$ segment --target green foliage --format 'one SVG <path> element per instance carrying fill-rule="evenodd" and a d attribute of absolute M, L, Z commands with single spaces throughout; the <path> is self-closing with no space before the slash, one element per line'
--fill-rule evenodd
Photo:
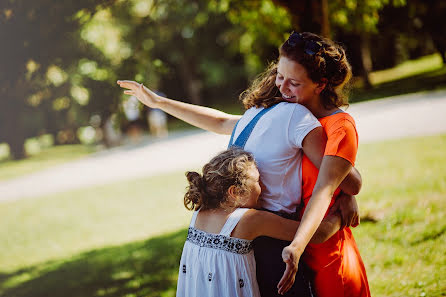
<path fill-rule="evenodd" d="M 251 78 L 264 69 L 265 66 L 268 62 L 277 59 L 277 48 L 286 38 L 288 32 L 292 31 L 291 18 L 289 13 L 285 8 L 275 5 L 271 0 L 264 0 L 260 1 L 228 1 L 224 2 L 216 1 L 210 1 L 209 6 L 213 9 L 225 12 L 227 17 L 233 26 L 227 34 L 236 35 L 238 40 L 232 40 L 233 47 L 238 51 L 244 55 L 247 73 Z"/>
<path fill-rule="evenodd" d="M 386 0 L 367 0 L 363 1 L 353 0 L 349 0 L 345 1 L 329 1 L 331 16 L 331 20 L 335 26 L 337 26 L 348 32 L 348 31 L 357 33 L 362 32 L 377 32 L 377 28 L 380 18 L 380 10 L 389 5 L 399 7 L 406 5 L 406 0 L 396 0 L 392 1 Z"/>
<path fill-rule="evenodd" d="M 363 38 L 371 37 L 374 45 L 371 49 L 372 63 L 378 69 L 387 68 L 407 59 L 439 51 L 446 62 L 446 47 L 443 36 L 445 28 L 442 19 L 446 10 L 445 1 L 397 0 L 327 1 L 329 12 L 325 21 L 321 15 L 323 1 L 310 1 L 264 0 L 259 1 L 175 0 L 154 1 L 138 0 L 81 0 L 68 3 L 52 0 L 27 1 L 21 0 L 5 0 L 0 3 L 0 38 L 5 41 L 0 59 L 0 143 L 7 142 L 13 155 L 17 158 L 24 157 L 23 143 L 26 138 L 48 133 L 53 135 L 57 143 L 78 143 L 77 131 L 80 127 L 92 126 L 91 117 L 99 118 L 97 126 L 101 127 L 110 115 L 120 113 L 122 120 L 121 92 L 115 83 L 116 79 L 130 79 L 140 81 L 173 97 L 194 103 L 209 105 L 222 102 L 234 102 L 255 75 L 263 70 L 264 66 L 277 58 L 277 48 L 292 29 L 317 31 L 323 22 L 331 23 L 335 38 L 347 45 L 355 73 L 360 73 L 363 68 Z"/>
<path fill-rule="evenodd" d="M 88 49 L 87 44 L 79 39 L 77 33 L 80 24 L 94 11 L 114 2 L 113 0 L 84 0 L 65 3 L 50 0 L 42 1 L 5 0 L 0 3 L 0 38 L 4 41 L 0 58 L 0 98 L 0 141 L 9 143 L 13 157 L 20 158 L 24 156 L 23 143 L 26 138 L 41 133 L 50 133 L 55 135 L 60 129 L 74 129 L 84 117 L 78 117 L 81 108 L 76 100 L 76 94 L 72 90 L 82 81 L 76 76 L 71 76 L 75 70 L 77 63 L 81 56 L 88 58 L 97 57 L 97 52 Z M 94 96 L 94 91 L 88 93 Z"/>

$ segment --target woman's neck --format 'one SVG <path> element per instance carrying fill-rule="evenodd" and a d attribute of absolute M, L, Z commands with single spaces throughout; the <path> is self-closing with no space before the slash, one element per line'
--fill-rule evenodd
<path fill-rule="evenodd" d="M 320 100 L 316 100 L 309 102 L 309 104 L 305 105 L 306 108 L 310 110 L 310 111 L 315 117 L 319 119 L 330 115 L 334 112 L 338 110 L 339 108 L 336 107 L 330 108 L 327 109 L 321 102 Z"/>

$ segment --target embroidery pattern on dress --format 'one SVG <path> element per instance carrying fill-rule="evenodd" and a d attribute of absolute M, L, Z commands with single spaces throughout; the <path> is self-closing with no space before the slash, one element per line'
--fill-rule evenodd
<path fill-rule="evenodd" d="M 206 232 L 189 227 L 187 238 L 187 240 L 193 243 L 202 247 L 207 247 L 224 250 L 230 252 L 240 254 L 246 254 L 250 252 L 253 248 L 252 241 L 248 240 L 229 237 L 223 235 L 206 233 Z"/>

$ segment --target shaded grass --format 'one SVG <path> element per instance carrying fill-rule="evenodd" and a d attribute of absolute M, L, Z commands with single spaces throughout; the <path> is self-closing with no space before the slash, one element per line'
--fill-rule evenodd
<path fill-rule="evenodd" d="M 54 146 L 44 149 L 40 152 L 38 154 L 32 155 L 26 159 L 20 160 L 8 160 L 0 162 L 0 180 L 5 180 L 28 174 L 70 161 L 75 160 L 92 153 L 96 151 L 95 147 L 91 146 L 78 144 L 79 145 L 70 145 Z"/>
<path fill-rule="evenodd" d="M 3 219 L 0 228 L 0 237 L 3 243 L 0 247 L 0 296 L 175 296 L 178 263 L 190 214 L 183 207 L 181 201 L 186 181 L 182 172 L 168 175 L 94 188 L 0 205 L 0 215 Z M 444 252 L 446 248 L 445 200 L 446 196 L 446 155 L 441 148 L 446 146 L 446 135 L 361 145 L 357 163 L 364 180 L 364 187 L 358 199 L 363 214 L 382 213 L 384 218 L 375 223 L 363 223 L 353 231 L 366 267 L 373 296 L 446 296 L 446 256 Z M 160 235 L 175 230 L 180 231 Z"/>
<path fill-rule="evenodd" d="M 127 296 L 175 296 L 178 265 L 187 230 L 183 230 L 156 237 L 143 241 L 135 242 L 118 246 L 99 249 L 83 253 L 62 261 L 52 261 L 26 268 L 14 273 L 0 275 L 3 289 L 0 295 L 5 297 L 34 296 L 44 297 L 49 296 L 55 297 L 96 296 L 118 297 Z"/>

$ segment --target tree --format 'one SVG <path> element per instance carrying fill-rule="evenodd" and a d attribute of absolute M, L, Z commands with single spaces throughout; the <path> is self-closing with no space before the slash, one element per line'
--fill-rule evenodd
<path fill-rule="evenodd" d="M 87 44 L 80 39 L 77 32 L 82 22 L 80 15 L 88 16 L 102 7 L 112 4 L 114 0 L 82 0 L 65 2 L 52 0 L 31 1 L 17 0 L 5 0 L 0 2 L 0 37 L 3 42 L 0 57 L 0 101 L 0 140 L 9 144 L 13 158 L 17 159 L 25 157 L 24 142 L 26 138 L 37 134 L 46 126 L 55 122 L 60 126 L 64 126 L 68 122 L 74 125 L 76 118 L 77 102 L 73 96 L 68 95 L 75 84 L 68 74 L 72 71 L 80 57 L 89 55 Z M 53 112 L 60 112 L 69 117 L 68 121 L 60 122 Z"/>

